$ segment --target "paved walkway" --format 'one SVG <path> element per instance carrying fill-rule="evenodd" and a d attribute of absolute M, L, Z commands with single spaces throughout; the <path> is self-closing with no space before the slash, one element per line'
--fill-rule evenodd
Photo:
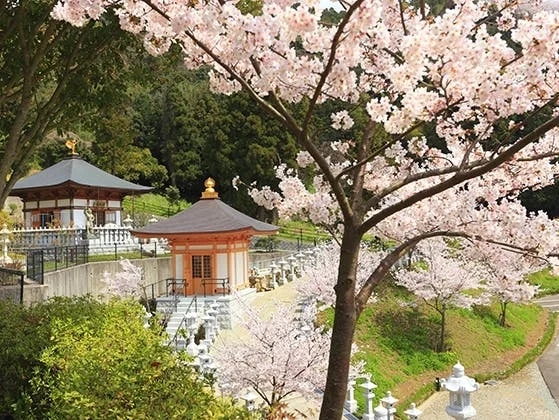
<path fill-rule="evenodd" d="M 543 355 L 537 362 L 539 368 L 552 396 L 553 396 L 558 406 L 559 404 L 559 325 L 556 330 L 555 339 Z M 536 302 L 542 306 L 554 312 L 559 312 L 559 295 L 551 295 L 537 300 Z"/>
<path fill-rule="evenodd" d="M 550 295 L 536 300 L 534 301 L 543 307 L 548 309 L 551 311 L 559 312 L 559 295 Z"/>

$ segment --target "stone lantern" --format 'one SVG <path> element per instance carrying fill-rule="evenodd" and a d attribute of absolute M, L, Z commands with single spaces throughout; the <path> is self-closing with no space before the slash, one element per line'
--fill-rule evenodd
<path fill-rule="evenodd" d="M 276 276 L 278 267 L 275 263 L 276 262 L 272 262 L 269 267 L 270 268 L 271 278 L 271 282 L 270 280 L 269 287 L 272 289 L 274 289 L 278 287 L 278 284 L 276 280 Z"/>
<path fill-rule="evenodd" d="M 449 391 L 449 405 L 445 408 L 448 415 L 456 419 L 468 419 L 474 417 L 476 414 L 476 410 L 471 404 L 471 399 L 470 394 L 478 390 L 480 385 L 473 379 L 465 375 L 463 366 L 458 362 L 452 369 L 452 375 L 446 380 L 441 380 L 441 389 Z"/>
<path fill-rule="evenodd" d="M 8 256 L 8 245 L 10 242 L 9 237 L 10 233 L 11 233 L 6 224 L 5 223 L 0 231 L 0 237 L 2 241 L 2 262 L 1 260 L 2 265 L 10 264 L 12 263 L 12 259 Z"/>
<path fill-rule="evenodd" d="M 307 257 L 307 261 L 311 264 L 315 263 L 314 262 L 314 260 L 315 250 L 311 249 L 309 249 L 305 251 L 305 253 Z"/>
<path fill-rule="evenodd" d="M 295 256 L 291 255 L 287 258 L 287 259 L 290 269 L 290 274 L 287 278 L 291 281 L 293 281 L 295 277 L 295 272 L 294 272 L 296 261 L 296 260 Z"/>
<path fill-rule="evenodd" d="M 257 395 L 250 391 L 246 394 L 240 397 L 241 398 L 245 401 L 245 405 L 248 411 L 254 411 L 256 407 L 255 408 L 255 403 L 257 396 Z"/>
<path fill-rule="evenodd" d="M 303 262 L 305 259 L 305 254 L 304 254 L 301 252 L 300 252 L 294 256 L 297 258 L 299 270 L 301 273 L 303 269 Z"/>
<path fill-rule="evenodd" d="M 354 387 L 356 383 L 356 381 L 352 379 L 351 378 L 348 382 L 347 389 L 346 400 L 344 404 L 344 408 L 350 413 L 354 413 L 357 409 L 357 401 L 355 400 L 354 391 Z"/>
<path fill-rule="evenodd" d="M 408 418 L 410 420 L 418 420 L 422 413 L 422 411 L 416 408 L 416 404 L 412 402 L 409 409 L 404 411 L 404 413 Z"/>
<path fill-rule="evenodd" d="M 394 414 L 396 411 L 395 406 L 398 401 L 399 401 L 397 398 L 393 397 L 390 391 L 388 391 L 385 397 L 380 400 L 382 404 L 387 411 L 386 410 L 387 416 L 387 420 L 393 419 L 394 418 Z"/>
<path fill-rule="evenodd" d="M 365 412 L 363 416 L 363 420 L 374 420 L 373 406 L 374 390 L 378 386 L 371 382 L 369 376 L 365 382 L 359 386 L 364 389 L 365 393 L 366 405 Z"/>
<path fill-rule="evenodd" d="M 199 350 L 198 346 L 195 342 L 195 339 L 194 332 L 192 331 L 189 338 L 189 343 L 186 348 L 187 353 L 191 356 L 195 357 L 199 355 Z"/>
<path fill-rule="evenodd" d="M 284 259 L 283 258 L 278 262 L 280 269 L 280 284 L 283 285 L 287 282 L 286 281 L 285 271 L 288 264 L 288 262 Z"/>

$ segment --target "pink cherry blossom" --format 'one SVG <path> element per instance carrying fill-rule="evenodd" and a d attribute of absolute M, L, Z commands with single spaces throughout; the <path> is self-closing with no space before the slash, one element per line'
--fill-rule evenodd
<path fill-rule="evenodd" d="M 122 271 L 115 273 L 104 272 L 102 281 L 106 284 L 106 288 L 105 292 L 110 296 L 129 297 L 143 297 L 143 272 L 142 268 L 135 265 L 127 259 L 122 259 L 119 261 Z"/>
<path fill-rule="evenodd" d="M 294 393 L 312 400 L 317 398 L 317 390 L 323 389 L 327 365 L 330 337 L 328 333 L 314 326 L 314 312 L 304 311 L 296 315 L 295 306 L 279 305 L 275 307 L 257 310 L 246 307 L 242 316 L 242 330 L 236 340 L 216 341 L 211 353 L 218 364 L 218 384 L 224 393 L 236 395 L 246 390 L 251 390 L 257 393 L 266 404 L 273 406 Z"/>

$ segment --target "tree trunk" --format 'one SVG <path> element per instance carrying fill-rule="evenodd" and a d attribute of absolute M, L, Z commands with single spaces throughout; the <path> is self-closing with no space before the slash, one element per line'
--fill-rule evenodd
<path fill-rule="evenodd" d="M 509 302 L 501 302 L 501 310 L 499 322 L 501 327 L 505 327 L 506 325 L 506 315 L 507 303 Z"/>
<path fill-rule="evenodd" d="M 342 418 L 343 408 L 346 395 L 352 344 L 355 326 L 357 320 L 355 302 L 356 272 L 361 236 L 346 227 L 342 241 L 337 283 L 335 287 L 336 293 L 335 315 L 334 319 L 326 383 L 320 415 L 320 420 L 333 420 Z"/>
<path fill-rule="evenodd" d="M 437 352 L 443 352 L 444 350 L 446 322 L 446 311 L 444 308 L 440 311 L 441 319 L 441 325 L 439 341 Z"/>

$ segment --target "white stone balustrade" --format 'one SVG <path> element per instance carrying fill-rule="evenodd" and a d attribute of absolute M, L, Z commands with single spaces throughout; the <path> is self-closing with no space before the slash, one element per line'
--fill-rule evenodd
<path fill-rule="evenodd" d="M 80 227 L 45 228 L 41 227 L 39 228 L 28 228 L 16 229 L 11 232 L 12 236 L 12 247 L 17 248 L 47 247 L 50 246 L 73 246 L 83 244 L 84 236 L 87 229 Z M 115 246 L 128 246 L 134 248 L 140 247 L 140 241 L 130 234 L 130 227 L 124 226 L 108 225 L 93 227 L 89 241 L 90 248 L 109 249 Z M 165 249 L 167 245 L 165 241 L 152 239 L 153 243 L 160 247 L 161 251 Z"/>

